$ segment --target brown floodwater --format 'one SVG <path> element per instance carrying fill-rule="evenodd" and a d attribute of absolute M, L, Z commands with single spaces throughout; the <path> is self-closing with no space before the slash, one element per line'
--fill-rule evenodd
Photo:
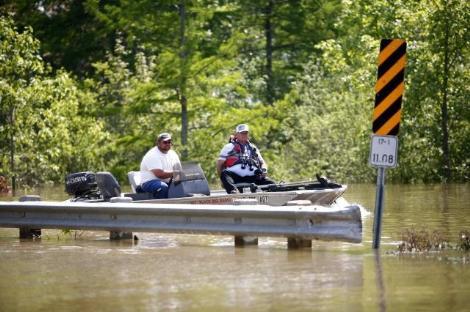
<path fill-rule="evenodd" d="M 134 242 L 108 240 L 108 232 L 95 232 L 44 230 L 42 239 L 20 241 L 17 229 L 0 229 L 0 311 L 266 311 L 468 311 L 470 287 L 470 252 L 453 251 L 401 254 L 396 252 L 403 231 L 408 228 L 438 230 L 456 244 L 460 230 L 470 230 L 470 184 L 454 185 L 386 185 L 381 247 L 377 253 L 371 249 L 375 199 L 375 185 L 351 185 L 346 193 L 345 198 L 364 207 L 363 222 L 363 242 L 359 244 L 314 241 L 311 249 L 288 250 L 285 238 L 260 238 L 258 246 L 234 248 L 232 237 L 149 233 L 136 233 L 140 239 Z M 43 199 L 60 200 L 66 198 L 62 188 L 49 187 L 39 190 L 28 190 L 29 194 L 40 194 Z"/>

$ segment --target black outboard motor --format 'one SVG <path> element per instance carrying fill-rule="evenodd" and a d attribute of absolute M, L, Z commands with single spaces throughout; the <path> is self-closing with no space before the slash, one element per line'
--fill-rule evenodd
<path fill-rule="evenodd" d="M 74 196 L 74 200 L 81 200 L 96 199 L 100 198 L 100 193 L 96 181 L 96 177 L 94 173 L 89 171 L 85 172 L 72 173 L 66 176 L 65 183 L 65 191 L 70 195 Z"/>

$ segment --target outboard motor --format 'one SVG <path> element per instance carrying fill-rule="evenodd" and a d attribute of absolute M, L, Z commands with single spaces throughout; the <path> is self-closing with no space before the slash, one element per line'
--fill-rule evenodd
<path fill-rule="evenodd" d="M 83 200 L 96 199 L 100 198 L 100 193 L 97 186 L 96 177 L 94 173 L 89 171 L 85 172 L 72 173 L 66 176 L 65 183 L 65 190 L 68 194 L 73 196 L 75 200 Z"/>
<path fill-rule="evenodd" d="M 97 185 L 101 193 L 102 197 L 104 201 L 108 201 L 113 197 L 119 197 L 121 194 L 121 189 L 119 184 L 115 177 L 109 172 L 99 172 L 97 173 L 96 174 L 96 179 Z"/>

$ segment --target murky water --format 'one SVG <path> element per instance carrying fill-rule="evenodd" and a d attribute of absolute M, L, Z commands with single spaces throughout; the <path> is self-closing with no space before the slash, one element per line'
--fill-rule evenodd
<path fill-rule="evenodd" d="M 371 213 L 364 217 L 364 236 L 362 245 L 333 242 L 314 242 L 312 249 L 288 250 L 284 238 L 261 238 L 257 247 L 234 248 L 232 237 L 222 236 L 181 235 L 138 233 L 140 240 L 134 243 L 109 241 L 107 232 L 74 232 L 68 236 L 59 231 L 43 230 L 42 240 L 19 240 L 17 229 L 0 229 L 0 311 L 274 311 L 470 311 L 468 296 L 470 292 L 470 253 L 448 252 L 400 255 L 394 252 L 402 231 L 414 227 L 418 229 L 439 230 L 456 243 L 459 230 L 470 230 L 470 184 L 445 186 L 418 186 L 386 185 L 381 247 L 377 254 L 371 248 L 373 216 L 375 199 L 375 185 L 351 185 L 346 196 L 349 201 L 359 203 Z M 41 197 L 49 199 L 64 199 L 63 188 L 41 190 Z"/>

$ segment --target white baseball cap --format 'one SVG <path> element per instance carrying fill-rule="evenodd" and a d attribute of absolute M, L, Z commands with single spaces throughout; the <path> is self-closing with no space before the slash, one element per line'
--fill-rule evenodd
<path fill-rule="evenodd" d="M 171 140 L 172 137 L 171 136 L 169 133 L 160 133 L 157 138 L 157 142 L 165 141 L 170 140 Z"/>
<path fill-rule="evenodd" d="M 249 126 L 246 124 L 239 124 L 236 128 L 236 133 L 244 132 L 248 132 L 249 130 Z"/>

